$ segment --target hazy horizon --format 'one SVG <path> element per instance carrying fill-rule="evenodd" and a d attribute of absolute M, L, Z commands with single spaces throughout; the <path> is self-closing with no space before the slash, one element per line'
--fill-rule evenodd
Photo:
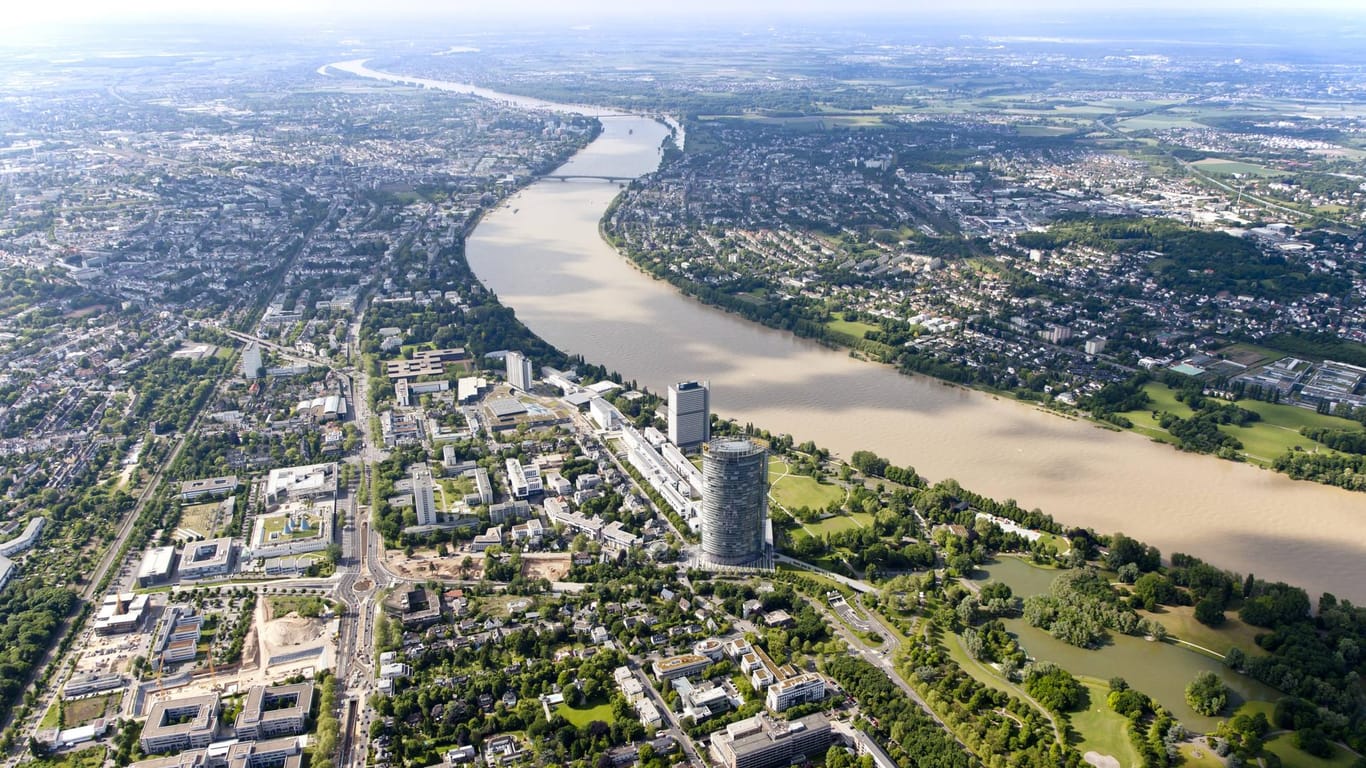
<path fill-rule="evenodd" d="M 49 3 L 21 4 L 6 10 L 6 23 L 10 28 L 40 25 L 76 25 L 118 23 L 261 23 L 285 21 L 343 22 L 388 20 L 394 22 L 421 19 L 587 24 L 658 19 L 696 19 L 700 21 L 870 17 L 989 23 L 999 20 L 1030 20 L 1083 21 L 1132 16 L 1185 18 L 1194 17 L 1222 18 L 1233 24 L 1254 17 L 1333 17 L 1345 19 L 1366 19 L 1366 5 L 1348 0 L 1308 0 L 1291 4 L 1282 0 L 1195 0 L 1189 3 L 1178 0 L 1116 0 L 1099 9 L 1084 0 L 1043 0 L 1026 4 L 997 0 L 964 0 L 949 7 L 937 2 L 894 3 L 883 0 L 851 0 L 837 3 L 824 0 L 755 0 L 741 5 L 721 0 L 700 0 L 686 4 L 645 4 L 615 0 L 590 0 L 568 4 L 551 0 L 515 0 L 494 5 L 453 2 L 435 5 L 417 0 L 395 0 L 378 5 L 364 0 L 290 0 L 284 3 L 267 0 L 211 1 L 190 6 L 177 0 L 125 0 L 116 3 L 93 0 L 61 0 Z"/>

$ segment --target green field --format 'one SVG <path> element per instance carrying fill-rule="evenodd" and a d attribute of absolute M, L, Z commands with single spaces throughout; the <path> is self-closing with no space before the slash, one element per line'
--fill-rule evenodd
<path fill-rule="evenodd" d="M 847 497 L 846 488 L 833 483 L 818 483 L 814 478 L 804 475 L 789 474 L 790 468 L 786 461 L 779 457 L 769 457 L 769 470 L 770 497 L 774 502 L 787 509 L 806 507 L 813 509 L 823 508 L 832 503 L 840 503 Z"/>
<path fill-rule="evenodd" d="M 102 717 L 117 715 L 122 696 L 121 692 L 112 693 L 75 700 L 69 700 L 65 702 L 64 727 L 68 728 L 81 726 Z"/>
<path fill-rule="evenodd" d="M 846 321 L 841 313 L 834 313 L 834 319 L 826 322 L 826 328 L 836 334 L 849 337 L 855 340 L 863 340 L 868 332 L 879 330 L 878 326 L 858 321 Z"/>
<path fill-rule="evenodd" d="M 1263 166 L 1237 161 L 1214 158 L 1207 158 L 1191 163 L 1192 166 L 1203 172 L 1218 174 L 1237 174 L 1263 176 L 1277 176 L 1280 172 Z"/>
<path fill-rule="evenodd" d="M 1190 118 L 1167 114 L 1155 114 L 1125 119 L 1118 122 L 1115 126 L 1121 130 L 1130 131 L 1159 130 L 1187 128 L 1197 129 L 1207 127 Z"/>
<path fill-rule="evenodd" d="M 1353 428 L 1358 426 L 1355 422 L 1321 414 L 1295 406 L 1245 399 L 1236 403 L 1241 407 L 1259 414 L 1262 419 L 1246 427 L 1224 426 L 1219 429 L 1241 441 L 1244 445 L 1243 454 L 1257 463 L 1268 464 L 1296 445 L 1308 450 L 1328 450 L 1321 445 L 1299 434 L 1301 427 Z M 1152 382 L 1144 387 L 1152 402 L 1146 409 L 1122 413 L 1134 424 L 1133 431 L 1164 442 L 1176 442 L 1160 425 L 1152 414 L 1166 411 L 1183 418 L 1189 418 L 1193 412 L 1185 404 L 1175 400 L 1175 391 L 1160 383 Z"/>
<path fill-rule="evenodd" d="M 1231 648 L 1236 647 L 1249 656 L 1267 654 L 1255 642 L 1256 635 L 1265 631 L 1243 623 L 1234 612 L 1227 612 L 1225 623 L 1218 628 L 1209 627 L 1195 620 L 1193 606 L 1164 606 L 1161 613 L 1142 612 L 1143 616 L 1154 618 L 1166 628 L 1172 638 L 1189 642 L 1225 655 Z"/>
<path fill-rule="evenodd" d="M 1121 766 L 1134 766 L 1140 764 L 1140 759 L 1127 734 L 1127 719 L 1109 708 L 1107 701 L 1108 685 L 1083 679 L 1089 695 L 1089 704 L 1085 710 L 1069 714 L 1071 724 L 1082 740 L 1075 746 L 1083 753 L 1091 751 L 1117 758 Z"/>
<path fill-rule="evenodd" d="M 1264 748 L 1280 757 L 1283 768 L 1349 768 L 1355 764 L 1357 758 L 1341 748 L 1334 745 L 1332 757 L 1326 759 L 1313 756 L 1301 750 L 1294 745 L 1293 736 L 1288 732 L 1269 739 Z"/>
<path fill-rule="evenodd" d="M 604 702 L 588 708 L 580 709 L 571 707 L 566 703 L 558 706 L 556 712 L 577 727 L 583 728 L 593 721 L 601 721 L 609 724 L 613 722 L 612 709 L 609 702 Z"/>
<path fill-rule="evenodd" d="M 46 757 L 19 764 L 19 768 L 102 768 L 107 754 L 107 748 L 102 746 L 95 746 L 83 750 Z"/>
<path fill-rule="evenodd" d="M 1019 136 L 1034 137 L 1048 137 L 1066 135 L 1075 132 L 1075 128 L 1066 126 L 1044 125 L 1016 125 L 1016 130 Z"/>

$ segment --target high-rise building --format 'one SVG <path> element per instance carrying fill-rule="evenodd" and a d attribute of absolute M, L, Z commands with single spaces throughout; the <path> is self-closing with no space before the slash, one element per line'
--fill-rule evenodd
<path fill-rule="evenodd" d="M 515 388 L 524 391 L 529 391 L 534 378 L 532 365 L 530 361 L 519 352 L 511 351 L 506 354 L 506 375 L 508 383 Z"/>
<path fill-rule="evenodd" d="M 433 481 L 430 469 L 424 465 L 420 464 L 413 467 L 411 472 L 415 513 L 418 526 L 436 525 L 438 518 L 438 513 L 434 499 Z"/>
<path fill-rule="evenodd" d="M 671 385 L 668 389 L 668 436 L 670 441 L 680 448 L 686 450 L 698 447 L 707 442 L 710 438 L 709 382 L 690 381 Z"/>
<path fill-rule="evenodd" d="M 244 378 L 249 379 L 254 379 L 259 378 L 263 364 L 261 350 L 259 346 L 256 342 L 249 342 L 243 350 L 241 358 L 241 371 Z"/>
<path fill-rule="evenodd" d="M 713 565 L 757 565 L 764 563 L 766 552 L 768 470 L 766 449 L 750 440 L 741 438 L 719 438 L 704 444 L 703 451 L 702 548 L 703 559 Z"/>

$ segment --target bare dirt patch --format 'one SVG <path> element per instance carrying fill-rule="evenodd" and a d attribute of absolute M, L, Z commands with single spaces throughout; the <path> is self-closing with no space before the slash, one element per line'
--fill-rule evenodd
<path fill-rule="evenodd" d="M 1083 756 L 1085 761 L 1096 768 L 1121 768 L 1120 762 L 1117 758 L 1092 751 L 1088 751 Z"/>
<path fill-rule="evenodd" d="M 408 579 L 420 580 L 433 579 L 440 581 L 479 580 L 483 575 L 484 554 L 480 553 L 469 553 L 459 552 L 442 557 L 431 549 L 415 550 L 412 556 L 406 556 L 400 551 L 386 552 L 386 565 L 394 573 Z M 571 555 L 564 553 L 523 553 L 522 558 L 522 575 L 528 578 L 561 581 L 569 572 L 571 565 Z M 470 559 L 468 567 L 462 567 L 466 558 Z"/>

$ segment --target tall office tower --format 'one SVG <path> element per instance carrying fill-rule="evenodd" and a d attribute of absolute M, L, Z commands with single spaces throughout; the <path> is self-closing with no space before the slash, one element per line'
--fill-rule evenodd
<path fill-rule="evenodd" d="M 515 388 L 525 392 L 530 390 L 533 379 L 532 366 L 531 362 L 519 352 L 510 352 L 506 356 L 507 381 Z"/>
<path fill-rule="evenodd" d="M 243 350 L 241 358 L 241 369 L 243 377 L 247 379 L 254 379 L 259 378 L 263 364 L 261 350 L 258 344 L 254 341 L 248 343 Z"/>
<path fill-rule="evenodd" d="M 668 388 L 668 439 L 681 449 L 688 450 L 698 447 L 710 440 L 709 382 L 692 381 L 679 383 Z"/>
<path fill-rule="evenodd" d="M 438 512 L 434 499 L 433 479 L 430 469 L 424 465 L 417 465 L 411 470 L 414 504 L 418 526 L 436 525 L 438 519 Z"/>
<path fill-rule="evenodd" d="M 766 449 L 750 440 L 741 438 L 719 438 L 704 444 L 703 451 L 702 550 L 704 561 L 716 565 L 741 565 L 760 564 L 765 560 L 767 514 L 768 466 Z"/>

